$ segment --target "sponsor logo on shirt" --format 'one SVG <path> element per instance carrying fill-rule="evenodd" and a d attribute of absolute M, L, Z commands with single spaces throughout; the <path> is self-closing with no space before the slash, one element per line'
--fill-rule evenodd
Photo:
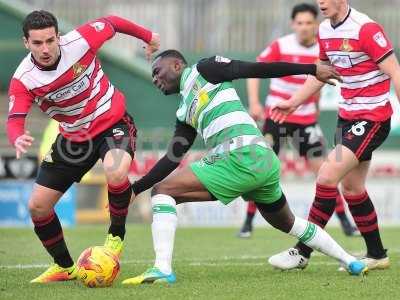
<path fill-rule="evenodd" d="M 386 39 L 383 33 L 381 32 L 379 32 L 377 33 L 373 36 L 374 41 L 379 45 L 379 46 L 383 48 L 387 47 L 388 44 Z"/>
<path fill-rule="evenodd" d="M 58 102 L 70 99 L 80 94 L 89 88 L 90 84 L 90 80 L 88 75 L 85 75 L 84 77 L 70 85 L 51 93 L 44 97 L 51 101 Z"/>
<path fill-rule="evenodd" d="M 350 43 L 349 39 L 344 39 L 342 44 L 340 50 L 346 52 L 350 52 L 354 49 L 353 48 L 350 44 Z"/>
<path fill-rule="evenodd" d="M 105 23 L 101 22 L 93 22 L 95 23 L 91 23 L 90 26 L 91 26 L 97 31 L 95 32 L 99 32 L 103 30 L 105 26 Z"/>
<path fill-rule="evenodd" d="M 87 68 L 87 66 L 83 65 L 78 62 L 74 64 L 72 68 L 73 68 L 73 77 L 74 79 L 79 77 Z"/>

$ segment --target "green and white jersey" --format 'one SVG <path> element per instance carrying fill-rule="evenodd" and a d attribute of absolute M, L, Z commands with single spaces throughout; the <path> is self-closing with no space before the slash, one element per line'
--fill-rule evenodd
<path fill-rule="evenodd" d="M 216 84 L 209 83 L 199 72 L 196 65 L 185 69 L 182 75 L 180 85 L 180 93 L 182 97 L 179 107 L 176 114 L 179 121 L 186 123 L 195 129 L 202 137 L 207 148 L 216 153 L 227 152 L 246 146 L 254 144 L 269 148 L 255 122 L 249 115 L 243 106 L 233 86 L 232 82 L 228 81 Z"/>

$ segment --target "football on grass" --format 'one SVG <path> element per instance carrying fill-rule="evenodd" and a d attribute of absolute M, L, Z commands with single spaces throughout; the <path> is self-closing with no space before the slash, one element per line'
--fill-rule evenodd
<path fill-rule="evenodd" d="M 94 246 L 96 247 L 91 247 L 84 250 L 78 259 L 77 265 L 78 271 L 78 276 L 81 281 L 85 286 L 93 288 L 96 287 L 106 287 L 111 286 L 114 281 L 118 275 L 120 270 L 119 258 L 115 255 L 109 250 L 103 246 Z"/>

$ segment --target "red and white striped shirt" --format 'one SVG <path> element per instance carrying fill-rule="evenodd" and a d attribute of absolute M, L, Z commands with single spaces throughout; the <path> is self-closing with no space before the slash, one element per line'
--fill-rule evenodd
<path fill-rule="evenodd" d="M 8 134 L 10 143 L 14 144 L 16 138 L 24 132 L 24 120 L 33 102 L 36 102 L 40 109 L 54 119 L 60 122 L 60 131 L 63 136 L 73 141 L 79 142 L 89 140 L 110 127 L 122 118 L 126 110 L 124 95 L 113 86 L 103 71 L 100 62 L 96 56 L 98 49 L 117 32 L 123 32 L 140 38 L 147 42 L 151 40 L 152 33 L 146 29 L 128 21 L 114 16 L 110 16 L 90 22 L 60 37 L 60 57 L 57 67 L 51 70 L 42 69 L 34 62 L 31 52 L 26 56 L 17 69 L 11 81 L 9 89 L 10 104 L 8 124 Z M 23 122 L 17 122 L 23 118 Z"/>
<path fill-rule="evenodd" d="M 319 47 L 318 43 L 310 47 L 305 47 L 299 43 L 295 34 L 291 34 L 280 38 L 275 41 L 264 50 L 257 58 L 257 62 L 281 62 L 302 63 L 306 64 L 315 63 L 318 58 L 319 51 Z M 268 119 L 270 107 L 283 100 L 288 100 L 297 90 L 301 88 L 307 78 L 307 75 L 296 75 L 279 78 L 272 78 L 270 84 L 270 90 L 266 100 L 266 116 Z M 315 123 L 317 120 L 317 108 L 316 104 L 319 100 L 318 95 L 314 95 L 298 108 L 297 110 L 287 117 L 285 122 L 305 125 Z"/>
<path fill-rule="evenodd" d="M 388 119 L 393 113 L 389 98 L 390 86 L 390 77 L 382 72 L 377 65 L 394 52 L 393 48 L 382 27 L 366 15 L 355 10 L 349 7 L 348 13 L 345 19 L 340 23 L 333 27 L 328 19 L 321 23 L 319 29 L 320 59 L 329 61 L 342 76 L 341 93 L 342 99 L 339 104 L 339 116 L 345 119 L 351 120 L 364 119 L 374 121 L 383 121 Z"/>

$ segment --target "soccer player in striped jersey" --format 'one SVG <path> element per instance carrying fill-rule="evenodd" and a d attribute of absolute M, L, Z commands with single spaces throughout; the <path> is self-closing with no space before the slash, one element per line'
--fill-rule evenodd
<path fill-rule="evenodd" d="M 159 282 L 175 283 L 176 278 L 172 268 L 172 256 L 175 232 L 177 225 L 176 205 L 183 202 L 220 200 L 223 204 L 228 204 L 239 196 L 249 197 L 254 200 L 263 217 L 274 227 L 297 238 L 306 244 L 344 263 L 352 274 L 360 274 L 366 271 L 365 265 L 344 251 L 327 233 L 317 226 L 293 215 L 290 210 L 280 186 L 280 161 L 264 139 L 255 122 L 245 110 L 232 84 L 232 80 L 240 78 L 262 78 L 301 74 L 311 74 L 326 82 L 330 78 L 336 78 L 335 72 L 325 66 L 295 64 L 281 63 L 251 63 L 233 60 L 218 56 L 204 59 L 189 68 L 184 57 L 177 50 L 168 50 L 159 54 L 155 59 L 152 66 L 153 83 L 166 95 L 180 93 L 182 98 L 176 114 L 177 118 L 175 133 L 166 155 L 142 178 L 133 184 L 133 190 L 136 195 L 154 185 L 151 200 L 153 213 L 152 234 L 156 257 L 154 266 L 139 276 L 124 280 L 124 284 L 137 284 Z M 194 142 L 197 133 L 202 137 L 209 152 L 204 158 L 166 178 L 178 166 L 181 159 Z"/>
<path fill-rule="evenodd" d="M 60 37 L 58 30 L 57 19 L 48 11 L 34 11 L 25 17 L 23 24 L 24 44 L 30 52 L 22 61 L 11 80 L 9 91 L 10 105 L 7 126 L 9 141 L 15 148 L 17 158 L 27 151 L 33 140 L 28 131 L 25 131 L 25 119 L 33 103 L 37 104 L 41 110 L 60 123 L 60 132 L 50 151 L 43 159 L 29 202 L 29 208 L 35 232 L 45 248 L 55 261 L 43 274 L 30 281 L 34 283 L 42 283 L 75 279 L 77 272 L 65 242 L 61 225 L 55 212 L 54 207 L 65 191 L 75 182 L 79 182 L 82 177 L 101 158 L 108 186 L 109 209 L 111 222 L 105 244 L 117 255 L 121 254 L 125 232 L 125 223 L 132 192 L 128 178 L 128 172 L 134 154 L 136 129 L 131 117 L 127 114 L 124 95 L 113 86 L 102 69 L 96 54 L 100 47 L 118 32 L 141 39 L 148 44 L 146 51 L 148 56 L 159 48 L 159 35 L 129 21 L 116 16 L 103 17 L 83 25 Z"/>
<path fill-rule="evenodd" d="M 389 134 L 392 109 L 389 97 L 391 79 L 397 95 L 400 100 L 400 68 L 392 46 L 382 27 L 366 15 L 349 6 L 348 0 L 318 0 L 319 7 L 326 19 L 319 27 L 320 60 L 322 64 L 331 65 L 340 73 L 342 78 L 341 91 L 342 99 L 339 103 L 339 112 L 335 147 L 321 167 L 318 173 L 315 198 L 309 214 L 309 220 L 324 227 L 333 213 L 335 199 L 337 195 L 337 186 L 341 183 L 343 193 L 357 226 L 365 240 L 367 251 L 364 261 L 370 269 L 387 269 L 390 263 L 380 236 L 375 208 L 367 192 L 365 184 L 373 152 L 383 143 Z M 288 100 L 280 102 L 273 108 L 272 119 L 281 122 L 301 104 L 322 88 L 323 83 L 310 77 L 301 89 Z M 295 247 L 270 257 L 270 263 L 280 269 L 303 268 L 307 265 L 312 249 L 300 242 Z"/>
<path fill-rule="evenodd" d="M 248 80 L 249 113 L 256 120 L 265 120 L 262 131 L 265 137 L 272 142 L 274 153 L 279 154 L 283 139 L 287 136 L 291 136 L 293 145 L 301 157 L 305 158 L 313 173 L 316 174 L 321 166 L 326 152 L 326 147 L 323 134 L 318 124 L 318 112 L 319 93 L 314 94 L 281 124 L 276 123 L 270 119 L 269 112 L 270 107 L 280 101 L 289 99 L 304 83 L 307 78 L 305 74 L 271 79 L 270 88 L 265 104 L 265 109 L 259 102 L 259 79 L 253 78 Z M 271 43 L 257 58 L 258 62 L 277 62 L 314 63 L 318 60 L 319 48 L 316 34 L 318 27 L 318 8 L 314 5 L 307 3 L 302 3 L 293 7 L 291 16 L 293 33 L 282 37 Z M 354 235 L 357 231 L 350 222 L 345 213 L 343 197 L 338 193 L 335 210 L 345 235 Z M 253 229 L 252 225 L 256 210 L 254 202 L 248 201 L 246 218 L 238 236 L 244 238 L 250 237 Z"/>

